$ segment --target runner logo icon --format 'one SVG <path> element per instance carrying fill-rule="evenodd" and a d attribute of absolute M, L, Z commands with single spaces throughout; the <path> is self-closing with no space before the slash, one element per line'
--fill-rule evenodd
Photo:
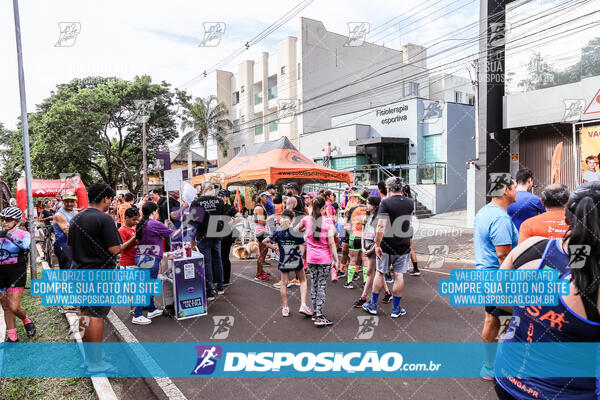
<path fill-rule="evenodd" d="M 357 332 L 354 338 L 356 340 L 367 340 L 373 337 L 375 327 L 378 326 L 378 316 L 357 316 L 359 327 Z"/>
<path fill-rule="evenodd" d="M 219 360 L 222 356 L 222 350 L 221 346 L 196 346 L 196 350 L 198 355 L 197 363 L 194 369 L 191 373 L 193 375 L 209 375 L 215 372 L 218 358 Z"/>
<path fill-rule="evenodd" d="M 214 327 L 212 333 L 210 337 L 211 340 L 224 340 L 229 336 L 230 330 L 233 326 L 234 322 L 234 316 L 213 316 Z"/>
<path fill-rule="evenodd" d="M 591 252 L 591 246 L 587 245 L 580 245 L 574 244 L 569 246 L 569 252 L 570 256 L 569 267 L 572 269 L 579 269 L 584 267 L 587 259 Z"/>

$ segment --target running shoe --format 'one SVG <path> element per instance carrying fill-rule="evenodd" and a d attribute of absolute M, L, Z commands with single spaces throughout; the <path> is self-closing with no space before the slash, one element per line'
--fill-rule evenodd
<path fill-rule="evenodd" d="M 363 310 L 373 315 L 376 315 L 377 313 L 377 305 L 371 302 L 367 302 L 362 305 Z"/>
<path fill-rule="evenodd" d="M 348 282 L 344 284 L 343 287 L 347 289 L 353 289 L 354 287 L 352 283 L 353 282 Z"/>
<path fill-rule="evenodd" d="M 392 295 L 390 292 L 386 292 L 383 299 L 383 303 L 387 304 L 391 302 L 393 296 Z"/>
<path fill-rule="evenodd" d="M 80 307 L 74 306 L 61 306 L 58 311 L 62 314 L 71 313 L 76 313 L 80 312 Z"/>
<path fill-rule="evenodd" d="M 31 337 L 35 335 L 36 333 L 36 328 L 33 322 L 31 322 L 27 324 L 24 324 L 24 327 L 28 336 Z"/>
<path fill-rule="evenodd" d="M 338 279 L 345 278 L 346 276 L 346 271 L 340 272 L 338 270 Z"/>
<path fill-rule="evenodd" d="M 272 285 L 276 288 L 280 288 L 282 283 L 281 279 L 280 281 L 277 282 Z M 289 284 L 288 285 L 289 287 Z"/>
<path fill-rule="evenodd" d="M 399 306 L 392 310 L 391 317 L 392 318 L 397 318 L 406 314 L 406 310 Z"/>
<path fill-rule="evenodd" d="M 154 318 L 155 317 L 159 316 L 163 314 L 163 310 L 161 309 L 157 309 L 155 310 L 147 313 L 147 318 L 150 319 Z"/>
<path fill-rule="evenodd" d="M 219 295 L 223 295 L 225 292 L 223 287 L 218 287 L 217 290 L 217 294 Z"/>
<path fill-rule="evenodd" d="M 307 307 L 309 306 L 303 305 L 302 304 L 299 310 L 299 313 L 304 315 L 308 317 L 309 316 L 313 316 L 314 318 L 314 313 Z"/>
<path fill-rule="evenodd" d="M 328 326 L 333 324 L 333 322 L 323 315 L 322 315 L 315 318 L 314 323 L 317 326 Z"/>
<path fill-rule="evenodd" d="M 487 381 L 492 381 L 494 376 L 494 373 L 493 368 L 488 367 L 484 362 L 480 371 L 480 377 L 483 379 Z"/>
<path fill-rule="evenodd" d="M 300 283 L 298 279 L 296 278 L 293 279 L 289 281 L 287 286 L 288 288 L 292 286 L 300 286 Z"/>
<path fill-rule="evenodd" d="M 142 325 L 147 325 L 152 323 L 151 319 L 147 318 L 148 317 L 141 316 L 132 318 L 132 322 L 133 324 Z"/>
<path fill-rule="evenodd" d="M 208 294 L 207 297 L 207 301 L 214 301 L 215 299 L 214 294 Z"/>
<path fill-rule="evenodd" d="M 269 280 L 269 276 L 267 274 L 263 273 L 255 276 L 255 279 L 258 280 L 267 281 Z"/>
<path fill-rule="evenodd" d="M 413 268 L 410 272 L 409 270 L 409 275 L 414 276 L 420 276 L 421 274 L 421 273 L 417 268 Z"/>
<path fill-rule="evenodd" d="M 353 281 L 357 281 L 359 277 L 358 268 L 355 272 L 355 274 L 353 278 Z"/>
<path fill-rule="evenodd" d="M 364 298 L 360 297 L 357 301 L 354 302 L 353 307 L 356 308 L 360 308 L 368 301 Z"/>
<path fill-rule="evenodd" d="M 290 312 L 289 307 L 283 307 L 282 310 L 282 316 L 284 317 L 288 317 Z"/>
<path fill-rule="evenodd" d="M 385 279 L 386 283 L 393 283 L 394 280 L 393 277 L 390 272 L 389 272 L 385 274 Z"/>

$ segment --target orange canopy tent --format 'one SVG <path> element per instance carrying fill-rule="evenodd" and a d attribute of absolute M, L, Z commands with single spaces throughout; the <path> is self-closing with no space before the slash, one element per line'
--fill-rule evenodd
<path fill-rule="evenodd" d="M 300 184 L 323 182 L 345 182 L 351 185 L 352 179 L 351 173 L 330 169 L 316 163 L 298 151 L 286 136 L 277 140 L 265 142 L 243 147 L 241 151 L 229 162 L 214 172 L 193 177 L 191 181 L 192 185 L 197 185 L 208 179 L 225 187 L 232 185 L 262 185 L 272 183 L 278 185 L 293 182 Z"/>

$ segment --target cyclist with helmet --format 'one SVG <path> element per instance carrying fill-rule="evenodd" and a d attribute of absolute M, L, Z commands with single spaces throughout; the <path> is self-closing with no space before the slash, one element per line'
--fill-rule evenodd
<path fill-rule="evenodd" d="M 66 192 L 62 198 L 63 206 L 58 210 L 54 216 L 54 224 L 53 224 L 55 236 L 54 249 L 54 254 L 56 255 L 60 269 L 67 269 L 71 268 L 72 260 L 72 254 L 68 247 L 67 243 L 70 224 L 71 220 L 78 213 L 75 209 L 77 201 L 77 196 L 71 192 Z"/>
<path fill-rule="evenodd" d="M 21 319 L 29 337 L 34 336 L 36 332 L 35 324 L 26 316 L 26 310 L 20 305 L 27 277 L 27 252 L 31 243 L 31 237 L 28 232 L 18 228 L 18 224 L 23 218 L 23 214 L 19 208 L 13 207 L 7 207 L 0 212 L 0 217 L 2 221 L 2 230 L 0 230 L 0 303 L 3 309 L 8 337 L 7 342 L 18 342 L 16 327 L 16 316 Z"/>

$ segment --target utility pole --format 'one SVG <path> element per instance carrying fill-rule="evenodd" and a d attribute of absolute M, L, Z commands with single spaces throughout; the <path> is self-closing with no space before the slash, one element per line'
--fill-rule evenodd
<path fill-rule="evenodd" d="M 474 69 L 474 73 L 475 77 L 471 77 L 472 84 L 475 90 L 474 98 L 475 132 L 475 160 L 479 160 L 479 125 L 478 121 L 479 111 L 479 59 L 472 60 L 472 65 Z M 469 74 L 470 76 L 470 69 Z"/>
<path fill-rule="evenodd" d="M 36 263 L 35 230 L 35 221 L 32 191 L 32 180 L 31 169 L 27 111 L 22 49 L 20 23 L 18 0 L 13 0 L 13 4 L 18 65 L 19 90 L 20 94 L 21 120 L 24 150 L 24 163 L 27 193 L 27 215 L 29 230 L 31 236 L 30 255 L 30 267 L 31 279 L 37 279 Z"/>
<path fill-rule="evenodd" d="M 148 194 L 148 181 L 147 166 L 146 131 L 146 119 L 142 117 L 142 154 L 143 184 L 143 195 Z"/>
<path fill-rule="evenodd" d="M 146 123 L 150 117 L 149 112 L 154 108 L 155 100 L 134 100 L 136 111 L 136 121 L 142 123 L 142 164 L 143 186 L 143 190 L 144 194 L 148 194 L 148 185 L 147 162 L 147 155 L 146 132 Z"/>

